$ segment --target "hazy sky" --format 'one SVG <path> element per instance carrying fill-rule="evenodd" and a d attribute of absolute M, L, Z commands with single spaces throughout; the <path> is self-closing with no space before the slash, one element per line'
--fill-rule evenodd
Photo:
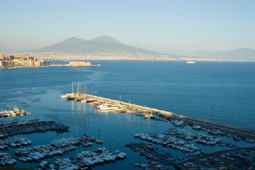
<path fill-rule="evenodd" d="M 125 44 L 160 52 L 176 54 L 184 54 L 197 51 L 221 51 L 242 48 L 250 48 L 255 49 L 255 0 L 117 0 L 59 0 L 0 0 L 0 44 L 5 46 L 19 48 L 39 48 L 57 43 L 66 39 L 74 36 L 78 38 L 89 40 L 101 35 L 107 35 L 111 36 Z"/>

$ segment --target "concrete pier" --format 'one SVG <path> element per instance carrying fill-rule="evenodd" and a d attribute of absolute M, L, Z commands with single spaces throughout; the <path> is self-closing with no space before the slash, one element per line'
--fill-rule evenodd
<path fill-rule="evenodd" d="M 120 101 L 106 98 L 93 95 L 86 94 L 82 94 L 76 95 L 78 94 L 72 95 L 77 96 L 74 98 L 86 98 L 93 99 L 97 101 L 99 101 L 120 105 L 125 109 L 127 109 L 136 112 L 150 113 L 151 112 L 157 112 L 166 117 L 168 120 L 173 119 L 182 120 L 188 124 L 189 125 L 199 125 L 207 129 L 216 129 L 222 132 L 229 133 L 234 134 L 232 135 L 237 135 L 248 138 L 254 140 L 255 140 L 255 130 L 244 128 L 226 124 L 208 120 L 191 117 L 187 116 L 181 115 L 167 111 L 147 107 L 134 104 Z"/>

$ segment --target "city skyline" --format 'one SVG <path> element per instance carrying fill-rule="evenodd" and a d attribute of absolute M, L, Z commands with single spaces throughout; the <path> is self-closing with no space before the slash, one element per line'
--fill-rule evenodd
<path fill-rule="evenodd" d="M 81 39 L 90 40 L 102 35 L 107 35 L 115 38 L 125 44 L 162 53 L 173 54 L 186 54 L 198 51 L 224 51 L 241 48 L 249 48 L 254 49 L 255 45 L 255 13 L 253 9 L 255 2 L 250 0 L 240 1 L 236 0 L 228 1 L 202 1 L 198 0 L 192 1 L 121 1 L 72 1 L 30 1 L 32 0 L 18 1 L 12 0 L 10 1 L 2 1 L 0 8 L 0 18 L 4 27 L 1 28 L 0 45 L 13 48 L 22 49 L 37 49 L 57 43 L 71 37 L 76 37 Z"/>

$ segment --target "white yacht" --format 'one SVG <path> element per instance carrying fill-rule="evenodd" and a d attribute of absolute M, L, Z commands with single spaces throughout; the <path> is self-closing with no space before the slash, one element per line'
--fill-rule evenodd
<path fill-rule="evenodd" d="M 115 106 L 111 106 L 107 104 L 102 104 L 104 105 L 99 105 L 98 108 L 102 110 L 113 110 L 117 107 Z"/>
<path fill-rule="evenodd" d="M 87 100 L 85 99 L 80 101 L 82 102 L 80 103 L 87 103 Z"/>
<path fill-rule="evenodd" d="M 193 61 L 187 61 L 188 64 L 195 64 L 195 62 Z"/>

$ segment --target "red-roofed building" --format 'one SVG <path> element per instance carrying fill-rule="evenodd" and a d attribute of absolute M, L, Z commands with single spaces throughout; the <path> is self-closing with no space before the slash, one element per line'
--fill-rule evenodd
<path fill-rule="evenodd" d="M 14 55 L 14 58 L 17 59 L 29 59 L 30 57 L 30 55 Z"/>

